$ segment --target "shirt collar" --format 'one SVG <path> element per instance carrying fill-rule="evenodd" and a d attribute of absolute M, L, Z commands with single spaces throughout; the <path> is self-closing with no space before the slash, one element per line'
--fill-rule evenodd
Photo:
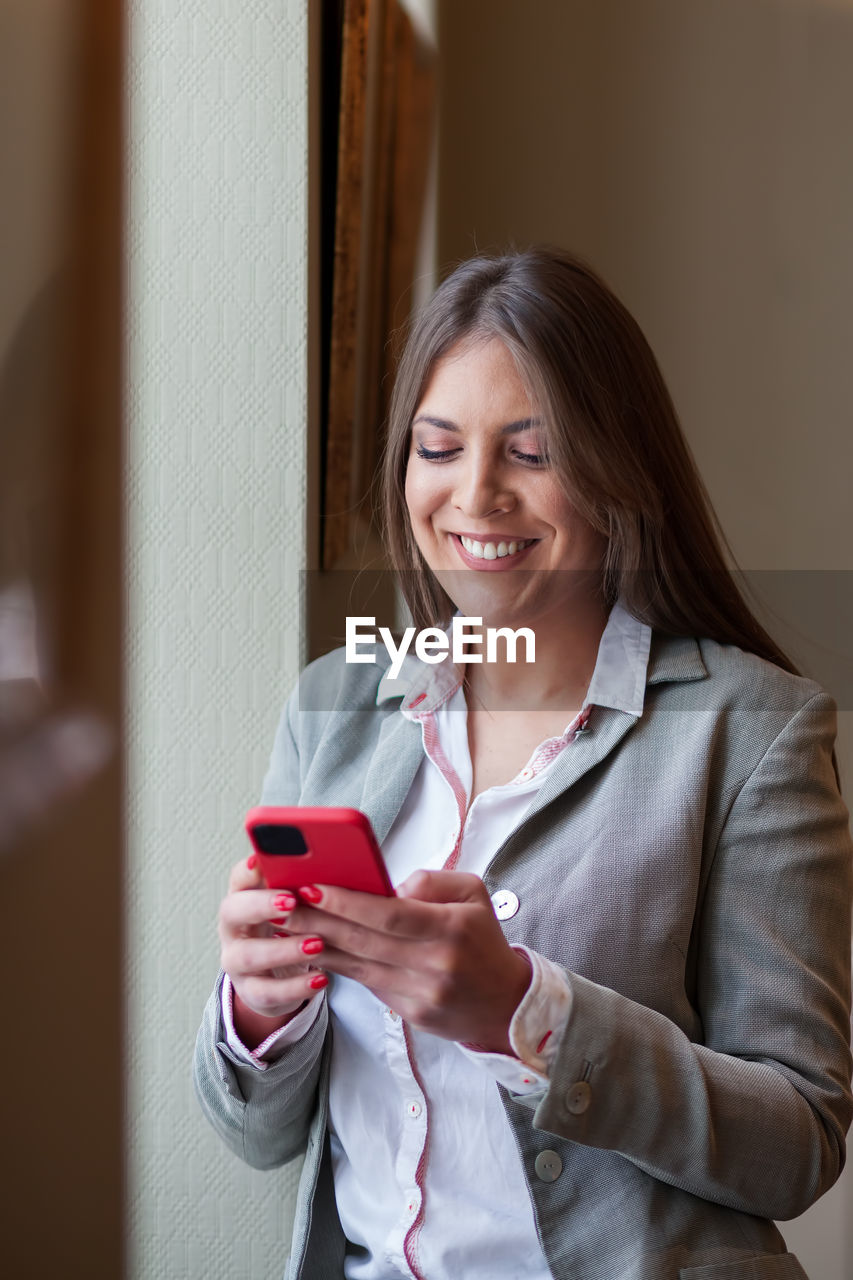
<path fill-rule="evenodd" d="M 381 678 L 375 701 L 379 704 L 390 698 L 399 697 L 403 699 L 401 710 L 407 717 L 411 711 L 419 716 L 435 710 L 457 690 L 462 682 L 462 671 L 448 658 L 439 664 L 431 665 L 423 662 L 410 652 L 404 658 L 398 675 L 392 679 L 387 673 Z M 450 626 L 445 631 L 450 638 Z"/>
<path fill-rule="evenodd" d="M 608 707 L 639 717 L 643 710 L 652 631 L 649 625 L 636 618 L 617 600 L 612 608 L 600 642 L 596 663 L 584 703 Z"/>
<path fill-rule="evenodd" d="M 605 706 L 639 717 L 643 710 L 652 628 L 632 616 L 618 600 L 613 606 L 600 641 L 595 667 L 583 705 Z M 404 715 L 421 715 L 433 711 L 450 697 L 461 684 L 462 673 L 449 659 L 435 665 L 424 664 L 411 652 L 406 655 L 396 678 L 391 679 L 387 673 L 381 678 L 376 696 L 377 705 L 397 696 L 404 700 L 401 709 Z"/>

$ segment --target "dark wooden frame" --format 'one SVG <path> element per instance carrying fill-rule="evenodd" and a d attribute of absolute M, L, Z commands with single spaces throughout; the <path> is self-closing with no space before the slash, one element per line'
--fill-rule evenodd
<path fill-rule="evenodd" d="M 338 115 L 333 127 L 327 102 L 323 147 L 336 149 L 336 190 L 324 192 L 324 201 L 335 200 L 333 253 L 322 269 L 331 274 L 328 352 L 325 363 L 323 477 L 321 512 L 322 568 L 334 568 L 353 548 L 357 523 L 369 526 L 376 521 L 370 491 L 376 471 L 399 331 L 407 320 L 434 130 L 435 72 L 433 52 L 417 34 L 411 20 L 397 0 L 343 0 L 340 41 L 327 43 L 340 59 L 340 78 L 326 65 L 326 82 L 339 85 Z"/>

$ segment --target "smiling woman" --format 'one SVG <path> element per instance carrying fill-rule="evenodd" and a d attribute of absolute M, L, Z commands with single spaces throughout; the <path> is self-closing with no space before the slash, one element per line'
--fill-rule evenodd
<path fill-rule="evenodd" d="M 529 563 L 551 568 L 589 566 L 575 543 L 582 527 L 588 555 L 602 549 L 600 584 L 608 607 L 620 596 L 635 615 L 677 634 L 704 634 L 754 650 L 789 670 L 792 664 L 759 626 L 740 597 L 722 551 L 727 544 L 689 450 L 654 355 L 634 319 L 587 265 L 561 251 L 539 249 L 504 257 L 471 259 L 453 273 L 418 318 L 399 368 L 392 397 L 383 478 L 386 541 L 417 625 L 449 616 L 450 605 L 416 531 L 425 529 L 417 513 L 409 521 L 409 489 L 417 475 L 412 461 L 449 461 L 462 453 L 460 435 L 497 428 L 505 445 L 505 457 L 535 471 L 524 491 L 534 494 L 560 527 L 573 522 L 576 533 L 567 546 L 552 536 Z M 503 532 L 492 509 L 460 523 L 457 511 L 446 528 L 481 539 L 487 524 Z M 508 531 L 533 536 L 538 531 L 513 523 Z M 443 417 L 437 397 L 451 405 Z M 470 483 L 478 482 L 476 471 L 468 465 Z"/>
<path fill-rule="evenodd" d="M 222 970 L 198 1036 L 194 1075 L 201 1104 L 222 1138 L 248 1163 L 266 1169 L 306 1152 L 288 1278 L 455 1280 L 460 1276 L 573 1280 L 803 1280 L 772 1219 L 797 1216 L 838 1178 L 851 1117 L 850 960 L 853 849 L 834 767 L 835 703 L 817 684 L 802 677 L 750 614 L 726 566 L 719 531 L 651 351 L 633 320 L 594 273 L 564 252 L 543 249 L 465 263 L 440 287 L 415 324 L 397 374 L 384 470 L 386 540 L 417 628 L 437 634 L 466 618 L 536 629 L 536 663 L 434 661 L 425 652 L 351 663 L 341 649 L 309 665 L 283 713 L 263 791 L 264 805 L 359 807 L 370 819 L 396 895 L 382 898 L 323 883 L 275 893 L 252 860 L 235 865 L 219 914 Z"/>

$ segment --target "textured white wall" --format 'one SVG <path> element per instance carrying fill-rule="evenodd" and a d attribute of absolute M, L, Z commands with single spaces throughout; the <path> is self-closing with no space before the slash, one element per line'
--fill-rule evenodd
<path fill-rule="evenodd" d="M 209 1131 L 193 1097 L 189 1066 L 196 1028 L 218 964 L 215 916 L 230 866 L 247 850 L 241 816 L 258 795 L 280 706 L 300 666 L 299 579 L 305 556 L 307 0 L 131 0 L 130 67 L 129 492 L 129 779 L 128 976 L 130 1003 L 129 1108 L 131 1275 L 147 1279 L 276 1277 L 284 1270 L 296 1168 L 261 1175 L 239 1164 Z"/>

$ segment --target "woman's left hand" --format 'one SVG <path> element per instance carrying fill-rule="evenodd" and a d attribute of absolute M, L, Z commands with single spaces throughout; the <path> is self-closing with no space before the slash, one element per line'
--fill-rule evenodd
<path fill-rule="evenodd" d="M 325 946 L 316 961 L 326 970 L 358 981 L 412 1025 L 442 1037 L 475 1045 L 478 1049 L 512 1054 L 508 1026 L 531 981 L 530 963 L 505 940 L 483 881 L 473 874 L 447 871 L 416 871 L 397 888 L 397 897 L 388 898 L 327 885 L 310 886 L 297 892 L 301 902 L 288 919 L 288 929 L 321 937 Z"/>

